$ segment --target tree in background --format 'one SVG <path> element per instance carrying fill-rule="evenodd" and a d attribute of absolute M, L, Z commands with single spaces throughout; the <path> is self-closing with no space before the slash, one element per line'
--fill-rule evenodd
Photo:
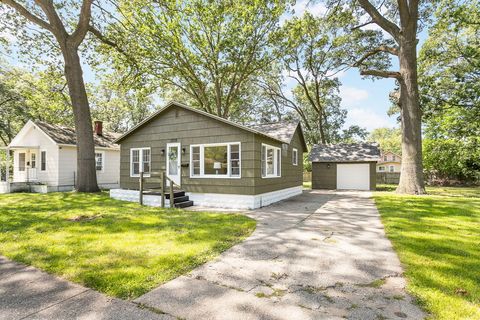
<path fill-rule="evenodd" d="M 64 72 L 67 83 L 74 116 L 75 127 L 77 138 L 77 167 L 78 173 L 77 190 L 84 192 L 94 192 L 99 190 L 96 176 L 94 152 L 93 132 L 90 111 L 79 54 L 79 47 L 84 40 L 91 26 L 92 8 L 93 0 L 84 0 L 80 3 L 75 1 L 64 1 L 56 3 L 48 0 L 38 0 L 33 3 L 10 0 L 0 0 L 0 8 L 5 11 L 2 18 L 2 24 L 11 30 L 22 31 L 21 37 L 31 40 L 30 44 L 34 44 L 37 48 L 45 46 L 55 53 L 60 53 L 64 63 Z M 31 45 L 20 48 L 24 53 L 31 49 Z"/>
<path fill-rule="evenodd" d="M 121 17 L 116 25 L 109 29 L 109 37 L 114 39 L 132 59 L 128 61 L 123 54 L 112 55 L 112 62 L 115 69 L 133 68 L 135 74 L 148 78 L 156 83 L 167 94 L 167 98 L 182 96 L 182 100 L 200 109 L 224 118 L 241 119 L 248 112 L 252 102 L 250 89 L 252 81 L 264 72 L 272 61 L 269 44 L 271 33 L 279 27 L 279 19 L 288 6 L 284 0 L 257 1 L 192 0 L 186 1 L 140 1 L 121 1 L 118 7 Z M 141 63 L 129 63 L 141 59 Z"/>
<path fill-rule="evenodd" d="M 345 139 L 352 141 L 357 136 L 361 139 L 366 135 L 366 131 L 358 127 L 353 127 L 342 131 L 347 111 L 340 107 L 339 87 L 340 83 L 336 75 L 347 67 L 349 47 L 352 43 L 357 32 L 352 33 L 345 28 L 351 16 L 346 12 L 341 11 L 316 17 L 307 12 L 301 17 L 294 17 L 286 21 L 280 30 L 275 34 L 274 51 L 279 63 L 273 66 L 272 71 L 261 79 L 260 84 L 263 90 L 263 94 L 275 108 L 287 111 L 293 111 L 303 124 L 308 144 L 325 143 L 335 143 Z M 294 89 L 285 87 L 285 82 L 294 80 Z"/>
<path fill-rule="evenodd" d="M 412 0 L 382 1 L 370 0 L 359 0 L 354 2 L 337 0 L 330 0 L 330 5 L 341 9 L 346 5 L 350 6 L 356 13 L 358 20 L 352 30 L 361 29 L 371 24 L 375 24 L 387 34 L 389 38 L 385 38 L 381 32 L 376 33 L 378 45 L 372 46 L 367 44 L 358 46 L 359 56 L 353 66 L 358 67 L 361 75 L 365 76 L 396 79 L 400 87 L 400 95 L 399 99 L 402 136 L 402 164 L 400 182 L 397 188 L 397 192 L 411 194 L 425 194 L 423 173 L 422 154 L 421 113 L 420 107 L 417 69 L 417 34 L 419 27 L 420 18 L 426 16 L 431 3 L 426 1 Z M 400 67 L 398 71 L 388 70 L 391 65 L 390 57 L 397 57 Z"/>
<path fill-rule="evenodd" d="M 4 63 L 0 63 L 0 138 L 5 146 L 9 144 L 11 140 L 29 119 L 45 121 L 51 123 L 72 126 L 73 122 L 73 115 L 67 86 L 62 74 L 55 69 L 49 69 L 32 74 L 20 68 L 14 68 Z"/>
<path fill-rule="evenodd" d="M 88 91 L 91 92 L 91 103 L 92 115 L 94 119 L 103 121 L 105 129 L 112 132 L 125 132 L 148 117 L 153 112 L 158 108 L 155 105 L 153 96 L 155 93 L 149 86 L 133 87 L 127 85 L 121 81 L 122 77 L 115 72 L 108 75 L 104 75 L 100 84 L 91 84 L 87 86 Z"/>
<path fill-rule="evenodd" d="M 387 152 L 389 151 L 401 155 L 401 130 L 398 128 L 388 128 L 378 128 L 373 130 L 368 136 L 367 141 L 372 142 L 378 143 L 382 152 Z"/>
<path fill-rule="evenodd" d="M 463 1 L 449 0 L 443 0 L 435 14 L 435 23 L 429 30 L 429 36 L 420 53 L 420 80 L 422 102 L 424 110 L 425 135 L 424 144 L 424 159 L 425 167 L 432 175 L 442 179 L 479 180 L 480 176 L 480 4 L 478 0 Z"/>

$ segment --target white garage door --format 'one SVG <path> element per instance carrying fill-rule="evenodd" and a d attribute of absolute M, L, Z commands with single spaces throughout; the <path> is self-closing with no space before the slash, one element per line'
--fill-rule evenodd
<path fill-rule="evenodd" d="M 370 164 L 337 164 L 337 189 L 370 190 L 370 175 L 369 171 Z"/>

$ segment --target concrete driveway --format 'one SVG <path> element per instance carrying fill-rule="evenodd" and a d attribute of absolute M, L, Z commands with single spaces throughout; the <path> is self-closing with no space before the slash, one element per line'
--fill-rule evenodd
<path fill-rule="evenodd" d="M 149 309 L 186 319 L 343 319 L 422 319 L 425 315 L 405 292 L 405 283 L 399 261 L 384 233 L 378 212 L 368 192 L 345 192 L 311 191 L 271 206 L 246 213 L 258 222 L 256 231 L 247 240 L 225 252 L 216 259 L 196 269 L 188 275 L 177 278 L 142 296 L 135 301 Z"/>

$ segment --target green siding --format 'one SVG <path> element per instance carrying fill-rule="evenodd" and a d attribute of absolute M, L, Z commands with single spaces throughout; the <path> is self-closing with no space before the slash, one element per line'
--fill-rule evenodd
<path fill-rule="evenodd" d="M 336 189 L 336 185 L 337 173 L 336 163 L 332 163 L 314 162 L 312 165 L 312 189 Z"/>
<path fill-rule="evenodd" d="M 161 154 L 161 150 L 166 148 L 166 144 L 170 142 L 181 142 L 181 148 L 185 148 L 185 153 L 181 154 L 182 171 L 181 188 L 188 192 L 234 194 L 252 195 L 302 185 L 303 159 L 302 155 L 303 149 L 299 133 L 297 131 L 286 154 L 282 154 L 282 178 L 262 179 L 260 155 L 262 142 L 281 147 L 281 143 L 275 140 L 267 138 L 180 107 L 174 106 L 142 126 L 121 141 L 120 187 L 126 189 L 138 189 L 138 177 L 130 177 L 130 148 L 151 147 L 151 171 L 164 171 L 166 164 L 166 156 Z M 195 144 L 222 143 L 228 142 L 241 142 L 241 178 L 190 178 L 190 145 Z M 291 161 L 293 147 L 297 148 L 299 153 L 299 163 L 297 167 L 292 166 Z M 155 185 L 149 184 L 147 179 L 146 188 L 155 187 Z"/>
<path fill-rule="evenodd" d="M 269 192 L 297 186 L 302 186 L 303 182 L 303 153 L 307 151 L 303 149 L 303 145 L 301 141 L 299 129 L 297 129 L 287 150 L 283 150 L 282 143 L 278 142 L 278 141 L 257 135 L 255 137 L 255 170 L 256 174 L 255 183 L 255 193 L 258 194 Z M 282 149 L 281 155 L 281 177 L 267 178 L 261 178 L 261 149 L 262 143 L 278 147 Z M 298 165 L 294 166 L 292 162 L 292 156 L 293 148 L 298 149 Z"/>

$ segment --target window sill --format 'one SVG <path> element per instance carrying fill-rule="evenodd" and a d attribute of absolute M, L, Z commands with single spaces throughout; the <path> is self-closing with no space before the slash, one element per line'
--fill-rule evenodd
<path fill-rule="evenodd" d="M 220 176 L 214 175 L 200 175 L 194 176 L 190 175 L 190 178 L 193 179 L 213 179 L 241 179 L 241 176 L 226 176 L 218 175 Z"/>

